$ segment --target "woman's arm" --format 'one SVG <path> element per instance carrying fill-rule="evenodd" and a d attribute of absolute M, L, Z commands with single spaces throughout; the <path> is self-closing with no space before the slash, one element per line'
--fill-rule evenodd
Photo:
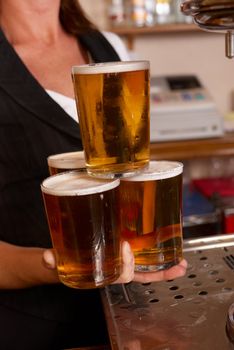
<path fill-rule="evenodd" d="M 20 289 L 38 285 L 59 283 L 59 279 L 57 274 L 55 258 L 52 250 L 30 247 L 22 247 L 3 242 L 0 242 L 0 289 Z M 127 242 L 123 242 L 122 246 L 123 268 L 121 276 L 115 283 L 127 283 L 133 280 L 139 282 L 150 282 L 176 278 L 182 276 L 186 273 L 187 264 L 185 260 L 170 269 L 162 271 L 149 273 L 134 273 L 134 257 L 129 245 Z"/>
<path fill-rule="evenodd" d="M 31 287 L 37 285 L 53 283 L 58 283 L 59 281 L 56 269 L 51 270 L 47 268 L 44 262 L 43 256 L 45 249 L 41 248 L 21 247 L 10 244 L 0 241 L 0 289 L 18 289 L 22 288 Z"/>

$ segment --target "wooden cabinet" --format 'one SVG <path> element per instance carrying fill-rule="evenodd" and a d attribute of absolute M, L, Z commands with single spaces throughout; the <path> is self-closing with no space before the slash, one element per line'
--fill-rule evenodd
<path fill-rule="evenodd" d="M 191 160 L 197 158 L 204 158 L 220 156 L 222 157 L 226 156 L 234 156 L 234 133 L 226 133 L 223 137 L 217 138 L 213 138 L 197 140 L 176 141 L 164 142 L 156 142 L 151 144 L 151 158 L 157 160 L 161 159 L 176 160 Z"/>

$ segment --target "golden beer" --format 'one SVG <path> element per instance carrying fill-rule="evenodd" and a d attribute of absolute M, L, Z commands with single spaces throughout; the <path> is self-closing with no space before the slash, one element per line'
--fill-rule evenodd
<path fill-rule="evenodd" d="M 79 119 L 82 141 L 85 153 L 87 169 L 89 174 L 101 177 L 115 177 L 129 176 L 149 163 L 150 124 L 149 101 L 149 61 L 127 61 L 125 62 L 117 62 L 93 64 L 72 67 L 72 75 L 75 95 Z"/>
<path fill-rule="evenodd" d="M 58 274 L 61 282 L 70 287 L 75 288 L 82 288 L 87 289 L 101 287 L 114 281 L 119 277 L 121 270 L 120 245 L 120 239 L 118 197 L 118 192 L 119 180 L 98 179 L 88 176 L 86 172 L 72 171 L 52 176 L 43 181 L 41 187 L 52 241 L 56 256 Z"/>
<path fill-rule="evenodd" d="M 182 258 L 182 175 L 183 165 L 177 162 L 163 161 L 151 161 L 148 168 L 135 176 L 121 180 L 119 189 L 120 195 L 120 205 L 121 235 L 123 239 L 128 241 L 134 253 L 135 259 L 135 269 L 138 271 L 151 271 L 169 268 L 179 262 Z"/>
<path fill-rule="evenodd" d="M 86 169 L 85 162 L 84 152 L 82 151 L 78 151 L 74 152 L 70 152 L 52 155 L 47 158 L 47 161 L 49 169 L 50 175 L 54 175 L 68 170 L 82 169 Z"/>

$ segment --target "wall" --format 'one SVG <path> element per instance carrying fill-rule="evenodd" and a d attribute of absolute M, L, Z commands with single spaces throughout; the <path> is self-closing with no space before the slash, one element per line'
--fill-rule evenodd
<path fill-rule="evenodd" d="M 135 57 L 151 60 L 151 71 L 152 75 L 170 74 L 196 74 L 200 79 L 203 84 L 207 87 L 215 101 L 220 112 L 224 115 L 231 109 L 231 95 L 234 90 L 234 59 L 230 60 L 225 57 L 225 38 L 223 34 L 209 33 L 201 31 L 197 33 L 190 33 L 150 35 L 137 37 L 134 43 Z M 107 28 L 107 23 L 106 19 L 107 7 L 105 0 L 94 1 L 90 0 L 82 0 L 81 3 L 92 20 L 102 28 Z"/>
<path fill-rule="evenodd" d="M 93 22 L 102 28 L 105 28 L 107 25 L 107 14 L 108 8 L 107 1 L 105 0 L 79 0 L 79 2 L 82 6 L 86 13 Z"/>

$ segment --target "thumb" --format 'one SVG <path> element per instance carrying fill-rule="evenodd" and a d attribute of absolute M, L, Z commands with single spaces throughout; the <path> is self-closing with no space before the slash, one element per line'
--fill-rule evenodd
<path fill-rule="evenodd" d="M 43 264 L 49 269 L 55 269 L 56 267 L 56 260 L 55 256 L 54 251 L 53 249 L 46 249 L 43 253 L 43 258 L 42 256 L 43 262 Z"/>

